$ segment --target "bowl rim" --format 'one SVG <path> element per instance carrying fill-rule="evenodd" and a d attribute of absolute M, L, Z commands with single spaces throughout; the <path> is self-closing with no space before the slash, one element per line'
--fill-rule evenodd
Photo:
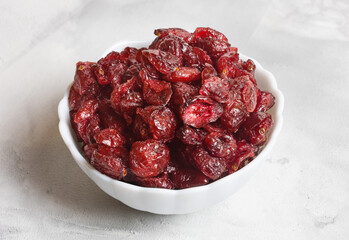
<path fill-rule="evenodd" d="M 241 59 L 249 59 L 253 60 L 256 66 L 256 69 L 260 74 L 264 74 L 269 81 L 270 87 L 267 91 L 272 91 L 277 103 L 273 106 L 278 108 L 275 109 L 275 114 L 273 117 L 274 124 L 266 144 L 252 161 L 244 167 L 233 173 L 205 185 L 183 189 L 171 189 L 155 188 L 139 186 L 126 182 L 114 179 L 101 173 L 92 166 L 84 157 L 76 146 L 78 146 L 75 135 L 72 134 L 73 132 L 70 121 L 68 101 L 69 91 L 72 83 L 69 84 L 65 93 L 58 105 L 59 126 L 59 130 L 62 138 L 72 155 L 74 159 L 80 167 L 85 166 L 85 169 L 89 169 L 91 174 L 103 181 L 114 185 L 117 187 L 126 189 L 137 192 L 154 193 L 162 195 L 182 195 L 197 192 L 207 191 L 232 180 L 232 178 L 237 178 L 247 172 L 252 168 L 260 161 L 267 157 L 274 145 L 283 125 L 283 121 L 284 97 L 282 92 L 278 89 L 276 80 L 273 74 L 267 70 L 256 60 L 239 52 Z M 143 44 L 147 46 L 152 42 L 148 40 L 143 41 L 121 41 L 114 44 L 105 51 L 101 57 L 103 57 L 112 51 L 123 46 L 131 46 L 139 47 L 139 45 Z M 95 180 L 87 174 L 94 182 Z"/>

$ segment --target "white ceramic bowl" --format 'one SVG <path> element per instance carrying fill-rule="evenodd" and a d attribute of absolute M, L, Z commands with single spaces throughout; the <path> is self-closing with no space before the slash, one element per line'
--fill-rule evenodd
<path fill-rule="evenodd" d="M 275 96 L 276 100 L 274 107 L 269 111 L 273 117 L 274 125 L 271 131 L 269 139 L 264 148 L 254 160 L 245 167 L 230 175 L 207 185 L 180 190 L 176 190 L 149 188 L 137 186 L 110 178 L 93 168 L 83 156 L 78 143 L 74 136 L 75 134 L 70 123 L 68 101 L 69 87 L 58 107 L 59 119 L 59 130 L 64 141 L 76 162 L 85 173 L 105 192 L 116 199 L 133 208 L 140 210 L 158 214 L 184 214 L 197 211 L 215 204 L 225 199 L 241 188 L 256 171 L 264 159 L 268 158 L 272 148 L 281 129 L 283 121 L 282 115 L 284 104 L 284 98 L 282 93 L 277 87 L 276 81 L 273 75 L 262 67 L 257 61 L 240 53 L 240 57 L 245 60 L 249 58 L 255 62 L 256 66 L 255 76 L 260 89 L 269 91 Z M 150 41 L 139 42 L 127 41 L 115 45 L 107 50 L 103 55 L 104 56 L 113 50 L 117 51 L 121 51 L 127 46 L 139 48 L 149 46 Z"/>

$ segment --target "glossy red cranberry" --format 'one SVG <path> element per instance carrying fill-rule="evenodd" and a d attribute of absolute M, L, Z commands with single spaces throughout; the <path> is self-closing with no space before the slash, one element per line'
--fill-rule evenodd
<path fill-rule="evenodd" d="M 96 143 L 101 144 L 103 144 L 110 147 L 119 147 L 123 146 L 126 142 L 126 140 L 124 136 L 122 136 L 120 132 L 119 132 L 115 129 L 103 129 L 94 136 Z"/>
<path fill-rule="evenodd" d="M 205 145 L 204 145 L 207 150 L 210 154 L 211 155 L 215 157 L 223 158 L 231 156 L 236 150 L 236 142 L 235 138 L 231 135 L 226 134 L 217 132 L 212 132 L 206 136 L 204 141 Z"/>
<path fill-rule="evenodd" d="M 166 75 L 164 79 L 171 82 L 190 82 L 199 80 L 201 76 L 201 72 L 196 68 L 190 67 L 179 67 L 181 68 L 177 68 L 173 71 L 170 74 Z"/>
<path fill-rule="evenodd" d="M 208 27 L 199 27 L 195 29 L 194 34 L 195 38 L 204 38 L 202 39 L 209 38 L 218 39 L 223 41 L 228 42 L 228 40 L 225 36 L 225 35 L 219 32 L 218 31 Z"/>
<path fill-rule="evenodd" d="M 174 189 L 175 187 L 173 183 L 168 176 L 168 174 L 164 173 L 159 176 L 155 177 L 139 178 L 137 178 L 137 180 L 138 184 L 144 187 L 161 188 L 170 189 Z"/>
<path fill-rule="evenodd" d="M 182 115 L 182 119 L 184 124 L 189 125 L 193 127 L 200 128 L 211 122 L 215 122 L 223 113 L 223 107 L 217 102 L 208 97 L 199 95 L 199 96 L 193 98 L 185 109 Z"/>
<path fill-rule="evenodd" d="M 193 38 L 192 34 L 185 30 L 180 28 L 167 28 L 165 29 L 156 29 L 154 32 L 154 34 L 161 38 L 165 37 L 169 35 L 173 35 L 183 39 L 184 41 L 188 43 L 191 42 L 192 36 Z"/>
<path fill-rule="evenodd" d="M 208 184 L 210 179 L 199 171 L 195 169 L 178 169 L 180 170 L 173 171 L 170 175 L 172 181 L 177 189 L 181 189 L 200 186 L 207 184 Z"/>
<path fill-rule="evenodd" d="M 162 142 L 157 140 L 149 139 L 150 140 L 141 141 L 133 143 L 129 156 L 129 161 L 130 167 L 134 174 L 139 177 L 154 177 L 158 175 L 163 172 L 169 162 L 170 156 L 169 150 L 167 146 Z"/>
<path fill-rule="evenodd" d="M 257 103 L 254 111 L 257 112 L 265 112 L 269 110 L 275 103 L 275 97 L 270 93 L 265 91 L 261 91 L 258 96 L 257 99 Z"/>
<path fill-rule="evenodd" d="M 195 128 L 185 125 L 178 129 L 177 134 L 177 138 L 182 142 L 187 145 L 201 145 L 207 133 L 203 130 L 201 129 Z"/>
<path fill-rule="evenodd" d="M 210 77 L 212 78 L 204 79 L 203 83 L 199 92 L 201 95 L 208 96 L 213 99 L 217 101 L 217 102 L 224 103 L 228 101 L 230 97 L 230 88 L 229 83 L 227 80 L 219 78 L 220 77 Z"/>
<path fill-rule="evenodd" d="M 143 82 L 143 97 L 145 101 L 149 104 L 154 105 L 166 105 L 170 100 L 172 95 L 172 91 L 171 84 L 168 82 L 159 80 L 151 79 L 144 79 Z"/>
<path fill-rule="evenodd" d="M 154 50 L 151 49 L 147 50 L 143 50 L 142 53 L 155 68 L 160 72 L 164 74 L 168 74 L 176 69 L 182 65 L 181 60 L 181 59 L 171 53 L 159 50 Z"/>

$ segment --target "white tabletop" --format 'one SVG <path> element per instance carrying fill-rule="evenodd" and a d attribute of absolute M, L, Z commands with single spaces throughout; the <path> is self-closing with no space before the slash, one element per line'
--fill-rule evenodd
<path fill-rule="evenodd" d="M 87 1 L 24 0 L 20 1 L 1 1 L 0 8 L 0 239 L 227 239 L 349 239 L 349 163 L 348 159 L 349 81 L 349 1 L 343 1 L 269 1 L 204 1 L 200 0 L 162 1 L 129 0 L 113 1 Z M 162 216 L 134 210 L 105 194 L 80 170 L 62 141 L 58 131 L 57 105 L 67 86 L 73 79 L 75 63 L 80 60 L 95 61 L 106 48 L 119 40 L 139 40 L 152 38 L 153 29 L 163 27 L 180 27 L 194 30 L 196 26 L 210 26 L 226 34 L 232 45 L 238 47 L 241 52 L 256 59 L 276 76 L 280 88 L 285 95 L 284 126 L 273 151 L 272 158 L 266 161 L 258 172 L 240 191 L 224 201 L 212 207 L 193 214 L 174 216 Z"/>

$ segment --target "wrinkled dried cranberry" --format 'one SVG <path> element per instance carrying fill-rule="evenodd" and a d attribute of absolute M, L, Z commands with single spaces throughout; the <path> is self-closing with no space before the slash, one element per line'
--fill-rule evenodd
<path fill-rule="evenodd" d="M 120 54 L 120 60 L 128 65 L 138 64 L 137 63 L 137 56 L 138 50 L 135 48 L 130 47 L 126 47 Z"/>
<path fill-rule="evenodd" d="M 248 116 L 248 111 L 247 113 L 246 107 L 242 102 L 233 100 L 229 100 L 228 102 L 224 104 L 224 110 L 222 115 L 220 119 L 221 124 L 226 127 L 229 131 L 236 132 Z"/>
<path fill-rule="evenodd" d="M 124 63 L 117 63 L 115 64 L 111 64 L 108 68 L 107 75 L 108 81 L 109 81 L 111 86 L 114 88 L 121 84 L 122 82 L 122 78 L 125 73 L 127 69 L 127 65 Z"/>
<path fill-rule="evenodd" d="M 98 84 L 95 78 L 95 76 L 92 70 L 92 65 L 95 63 L 91 62 L 78 62 L 76 65 L 76 70 L 74 78 L 74 82 L 72 86 L 73 87 L 75 91 L 79 93 L 79 95 L 84 95 L 88 92 L 92 94 L 96 94 L 99 88 Z"/>
<path fill-rule="evenodd" d="M 227 80 L 219 78 L 220 77 L 210 77 L 212 78 L 204 79 L 203 83 L 199 92 L 201 95 L 208 96 L 217 101 L 217 102 L 224 103 L 228 101 L 229 100 L 230 90 L 229 82 Z"/>
<path fill-rule="evenodd" d="M 251 59 L 247 59 L 249 60 L 243 62 L 242 65 L 243 69 L 244 69 L 249 72 L 249 73 L 254 74 L 256 67 L 254 63 Z"/>
<path fill-rule="evenodd" d="M 261 91 L 257 98 L 257 103 L 254 112 L 265 112 L 269 110 L 275 103 L 275 98 L 271 93 L 263 91 Z"/>
<path fill-rule="evenodd" d="M 97 63 L 101 65 L 104 71 L 107 71 L 111 65 L 116 64 L 120 62 L 120 53 L 113 51 L 112 51 L 103 58 L 100 59 Z"/>
<path fill-rule="evenodd" d="M 188 153 L 190 154 L 190 157 L 196 168 L 200 170 L 203 174 L 210 178 L 214 180 L 218 179 L 225 170 L 226 168 L 226 162 L 224 159 L 211 156 L 203 147 L 199 146 L 195 146 L 188 149 Z"/>
<path fill-rule="evenodd" d="M 166 105 L 170 100 L 172 95 L 172 91 L 171 84 L 167 82 L 159 80 L 151 79 L 144 79 L 143 82 L 143 97 L 145 101 L 149 104 L 154 105 Z"/>
<path fill-rule="evenodd" d="M 211 155 L 215 157 L 219 157 L 222 158 L 227 157 L 231 155 L 235 152 L 236 148 L 236 141 L 232 135 L 228 135 L 223 133 L 215 132 L 209 133 L 211 134 L 206 135 L 204 143 L 205 143 L 205 147 L 210 154 Z"/>
<path fill-rule="evenodd" d="M 104 85 L 106 85 L 110 83 L 109 78 L 108 80 L 107 75 L 100 64 L 96 63 L 98 64 L 91 65 L 93 66 L 91 67 L 99 83 L 99 84 Z"/>
<path fill-rule="evenodd" d="M 195 38 L 209 38 L 218 39 L 223 41 L 228 42 L 228 40 L 225 36 L 225 35 L 219 32 L 218 31 L 208 27 L 199 27 L 195 29 L 194 34 Z"/>
<path fill-rule="evenodd" d="M 270 114 L 265 112 L 255 112 L 250 114 L 250 115 L 242 125 L 239 129 L 238 134 L 241 138 L 246 139 L 253 144 L 258 146 L 264 143 L 267 139 L 268 134 L 273 124 L 273 122 Z"/>
<path fill-rule="evenodd" d="M 181 189 L 199 186 L 209 183 L 209 178 L 207 177 L 199 171 L 195 169 L 182 169 L 174 171 L 170 175 L 170 177 L 172 181 L 177 189 Z"/>
<path fill-rule="evenodd" d="M 254 157 L 256 152 L 258 151 L 258 147 L 250 143 L 249 143 L 245 140 L 241 140 L 237 142 L 237 148 L 232 157 L 228 158 L 227 161 L 227 169 L 229 173 L 232 173 L 238 170 L 243 162 L 250 159 Z"/>
<path fill-rule="evenodd" d="M 205 64 L 211 64 L 212 66 L 212 61 L 210 57 L 207 53 L 207 52 L 200 48 L 196 47 L 189 47 L 185 53 L 184 51 L 183 57 L 185 61 L 185 65 L 188 66 L 197 68 L 200 70 L 202 70 L 205 66 Z"/>
<path fill-rule="evenodd" d="M 199 95 L 199 96 L 193 98 L 185 109 L 182 115 L 182 117 L 183 123 L 197 128 L 200 128 L 211 122 L 215 122 L 223 113 L 223 107 L 217 102 L 208 97 Z"/>
<path fill-rule="evenodd" d="M 134 64 L 128 67 L 124 74 L 122 78 L 123 81 L 126 81 L 130 79 L 135 76 L 138 76 L 139 73 L 142 68 L 141 64 L 139 63 L 135 64 Z"/>
<path fill-rule="evenodd" d="M 127 174 L 126 169 L 121 158 L 101 153 L 98 151 L 94 151 L 91 157 L 91 163 L 97 170 L 106 175 L 110 177 L 118 180 L 122 179 L 123 176 Z"/>
<path fill-rule="evenodd" d="M 128 125 L 131 125 L 133 121 L 134 117 L 136 113 L 136 109 L 143 106 L 144 104 L 144 102 L 141 93 L 133 91 L 127 93 L 121 98 L 120 105 L 120 110 L 122 114 Z"/>
<path fill-rule="evenodd" d="M 206 133 L 204 130 L 190 127 L 190 126 L 185 125 L 178 129 L 177 134 L 177 138 L 187 145 L 201 145 L 206 135 Z"/>
<path fill-rule="evenodd" d="M 205 67 L 201 73 L 201 78 L 203 82 L 206 79 L 213 77 L 217 77 L 217 72 L 215 68 L 210 64 L 206 63 L 205 66 Z"/>
<path fill-rule="evenodd" d="M 230 50 L 230 44 L 224 41 L 217 39 L 205 38 L 195 39 L 195 46 L 201 48 L 208 53 L 209 56 L 214 59 L 217 59 Z"/>
<path fill-rule="evenodd" d="M 164 74 L 168 74 L 176 69 L 182 65 L 181 60 L 181 59 L 174 55 L 170 53 L 159 50 L 154 50 L 150 49 L 148 50 L 143 50 L 142 53 L 156 69 L 160 72 Z"/>
<path fill-rule="evenodd" d="M 122 97 L 128 92 L 133 90 L 137 90 L 138 88 L 138 78 L 135 76 L 134 76 L 125 83 L 122 84 L 114 88 L 113 92 L 111 94 L 111 99 L 110 97 L 111 105 L 114 109 L 116 112 L 121 113 L 120 105 Z"/>
<path fill-rule="evenodd" d="M 200 79 L 201 73 L 197 68 L 189 67 L 181 67 L 176 69 L 169 74 L 165 76 L 165 80 L 173 82 L 189 82 L 196 81 Z"/>
<path fill-rule="evenodd" d="M 176 106 L 178 107 L 181 106 L 191 99 L 199 93 L 199 89 L 189 84 L 181 82 L 177 82 L 179 83 L 174 83 L 172 84 L 173 94 L 171 99 L 171 103 Z"/>
<path fill-rule="evenodd" d="M 156 48 L 163 51 L 168 52 L 180 58 L 181 60 L 183 57 L 183 53 L 185 53 L 188 49 L 190 47 L 183 39 L 173 35 L 168 35 L 160 40 L 157 44 Z"/>
<path fill-rule="evenodd" d="M 97 144 L 103 144 L 110 147 L 119 147 L 123 146 L 126 142 L 126 141 L 125 137 L 120 134 L 116 129 L 103 129 L 94 136 L 95 139 Z"/>
<path fill-rule="evenodd" d="M 139 177 L 154 177 L 158 175 L 163 172 L 169 162 L 170 156 L 168 147 L 162 142 L 157 140 L 149 139 L 149 140 L 134 142 L 129 154 L 129 161 L 130 167 L 133 173 Z"/>

